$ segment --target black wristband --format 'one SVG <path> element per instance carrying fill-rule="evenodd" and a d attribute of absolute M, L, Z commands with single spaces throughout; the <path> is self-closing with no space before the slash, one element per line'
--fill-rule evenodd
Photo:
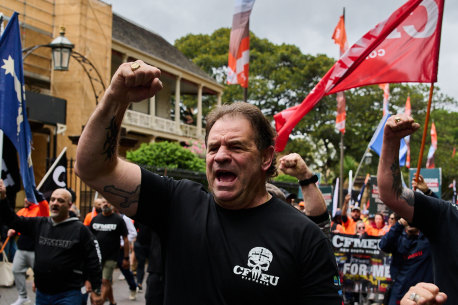
<path fill-rule="evenodd" d="M 125 257 L 122 259 L 126 260 L 129 260 L 129 257 Z"/>
<path fill-rule="evenodd" d="M 316 183 L 318 181 L 318 177 L 317 175 L 313 175 L 313 176 L 307 179 L 301 180 L 297 182 L 302 186 L 306 186 L 312 183 Z"/>

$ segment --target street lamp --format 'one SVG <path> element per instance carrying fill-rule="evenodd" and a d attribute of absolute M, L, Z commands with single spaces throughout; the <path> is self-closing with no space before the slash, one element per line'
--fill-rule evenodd
<path fill-rule="evenodd" d="M 370 163 L 371 165 L 372 160 L 372 156 L 371 152 L 367 151 L 364 156 L 365 160 L 365 164 L 369 165 Z"/>
<path fill-rule="evenodd" d="M 37 45 L 26 48 L 22 50 L 23 54 L 23 62 L 32 52 L 41 47 L 52 48 L 52 53 L 53 71 L 68 71 L 70 57 L 74 58 L 81 66 L 89 78 L 96 102 L 98 105 L 98 98 L 106 89 L 100 74 L 90 60 L 80 53 L 73 50 L 74 46 L 64 35 L 65 33 L 65 27 L 60 27 L 60 36 L 54 39 L 51 43 L 47 44 Z M 100 88 L 96 90 L 97 83 Z"/>
<path fill-rule="evenodd" d="M 55 71 L 68 71 L 69 62 L 72 51 L 74 45 L 64 36 L 65 32 L 65 28 L 61 26 L 60 31 L 60 36 L 54 39 L 49 45 L 52 50 L 53 65 Z"/>

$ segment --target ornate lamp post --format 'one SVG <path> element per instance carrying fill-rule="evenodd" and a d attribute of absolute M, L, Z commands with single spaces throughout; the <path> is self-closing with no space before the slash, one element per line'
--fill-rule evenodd
<path fill-rule="evenodd" d="M 65 32 L 65 28 L 61 26 L 60 36 L 54 39 L 49 45 L 52 50 L 53 65 L 55 71 L 67 71 L 68 69 L 70 57 L 71 56 L 74 45 L 64 36 Z"/>
<path fill-rule="evenodd" d="M 86 74 L 89 78 L 97 105 L 99 95 L 103 93 L 106 89 L 100 74 L 93 64 L 83 55 L 74 50 L 74 45 L 65 36 L 65 28 L 61 26 L 60 32 L 60 36 L 54 39 L 51 43 L 47 44 L 37 45 L 23 49 L 23 61 L 33 52 L 37 49 L 43 47 L 52 48 L 52 56 L 53 70 L 58 71 L 68 71 L 70 57 L 74 58 L 82 67 Z M 96 87 L 100 87 L 98 91 Z"/>

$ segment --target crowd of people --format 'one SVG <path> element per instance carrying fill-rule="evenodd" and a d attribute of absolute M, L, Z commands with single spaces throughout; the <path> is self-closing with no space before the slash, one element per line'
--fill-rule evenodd
<path fill-rule="evenodd" d="M 34 269 L 34 281 L 33 286 L 36 293 L 36 304 L 53 304 L 63 300 L 67 304 L 86 304 L 90 295 L 93 304 L 103 304 L 102 300 L 108 300 L 110 304 L 116 304 L 112 290 L 113 272 L 116 267 L 120 269 L 130 291 L 128 300 L 136 300 L 138 291 L 143 292 L 143 285 L 145 274 L 145 263 L 149 260 L 148 274 L 153 274 L 153 279 L 145 294 L 146 304 L 162 304 L 162 271 L 160 242 L 149 227 L 136 223 L 128 217 L 120 214 L 105 198 L 99 197 L 94 200 L 93 210 L 84 217 L 83 227 L 72 210 L 73 202 L 70 192 L 65 189 L 58 189 L 53 192 L 48 202 L 41 193 L 35 190 L 35 196 L 38 200 L 38 205 L 25 200 L 24 207 L 15 214 L 6 200 L 6 188 L 0 178 L 0 192 L 3 196 L 0 208 L 1 221 L 9 227 L 8 234 L 15 250 L 5 251 L 13 262 L 13 272 L 15 285 L 18 293 L 18 299 L 10 305 L 22 305 L 33 304 L 33 300 L 28 297 L 26 286 L 26 273 L 30 267 Z M 136 278 L 130 267 L 131 260 L 135 266 Z M 79 260 L 67 266 L 70 260 L 75 260 L 78 256 Z M 56 227 L 62 226 L 50 233 L 50 227 Z M 82 239 L 79 244 L 74 242 L 75 238 Z M 56 247 L 61 249 L 53 249 L 54 253 L 47 247 Z M 73 230 L 78 230 L 78 232 L 67 235 Z M 43 283 L 53 277 L 51 282 Z M 37 263 L 44 264 L 38 268 Z M 155 256 L 150 255 L 153 249 Z M 79 224 L 66 224 L 75 222 Z M 68 270 L 75 267 L 79 269 Z M 78 287 L 78 282 L 83 283 Z"/>
<path fill-rule="evenodd" d="M 119 267 L 127 281 L 131 299 L 135 298 L 137 290 L 143 290 L 144 271 L 138 269 L 136 280 L 131 272 L 129 253 L 136 253 L 139 268 L 144 268 L 147 256 L 149 260 L 146 284 L 146 304 L 343 304 L 343 294 L 336 262 L 329 236 L 331 231 L 355 235 L 383 236 L 385 250 L 393 253 L 393 269 L 396 275 L 395 284 L 408 279 L 408 284 L 393 285 L 390 304 L 444 304 L 448 298 L 450 305 L 458 302 L 456 291 L 457 250 L 455 237 L 444 239 L 445 234 L 458 226 L 458 211 L 456 205 L 402 188 L 397 154 L 400 139 L 418 129 L 418 124 L 406 115 L 393 116 L 387 121 L 378 172 L 379 191 L 382 201 L 395 212 L 385 225 L 384 215 L 374 215 L 373 224 L 357 205 L 348 209 L 348 199 L 331 223 L 324 199 L 316 184 L 318 179 L 298 154 L 287 155 L 277 160 L 274 149 L 275 131 L 259 109 L 247 103 L 235 103 L 215 108 L 206 118 L 206 169 L 208 189 L 195 182 L 159 176 L 117 156 L 118 140 L 123 115 L 130 104 L 153 96 L 161 89 L 160 70 L 141 61 L 122 64 L 114 75 L 111 83 L 83 131 L 77 149 L 76 173 L 103 196 L 94 203 L 94 210 L 85 217 L 85 224 L 68 213 L 74 201 L 68 189 L 56 189 L 49 200 L 49 214 L 17 215 L 6 202 L 3 184 L 0 179 L 0 215 L 3 222 L 33 241 L 34 260 L 25 257 L 15 271 L 20 282 L 24 267 L 33 265 L 37 304 L 80 304 L 87 300 L 81 291 L 87 291 L 93 304 L 115 303 L 111 286 L 114 267 Z M 279 170 L 298 179 L 303 196 L 301 212 L 285 202 L 285 194 L 266 182 L 277 172 L 277 161 Z M 30 301 L 19 284 L 17 305 Z M 128 233 L 133 220 L 138 230 Z M 424 261 L 413 261 L 421 251 Z M 417 272 L 421 268 L 424 277 Z M 31 248 L 21 248 L 25 252 Z"/>
<path fill-rule="evenodd" d="M 343 209 L 337 208 L 337 209 L 331 223 L 331 232 L 344 234 L 364 236 L 383 236 L 387 234 L 393 226 L 395 226 L 400 220 L 400 218 L 395 212 L 387 214 L 380 212 L 373 214 L 369 214 L 369 211 L 366 209 L 362 211 L 358 203 L 350 206 L 351 198 L 350 194 L 346 194 L 342 208 Z M 416 178 L 413 179 L 412 186 L 421 191 L 426 195 L 437 198 L 434 192 L 431 191 L 421 175 L 419 175 L 418 182 L 416 182 Z M 297 204 L 295 204 L 296 208 L 302 211 L 304 210 Z M 341 214 L 343 210 L 345 214 Z"/>

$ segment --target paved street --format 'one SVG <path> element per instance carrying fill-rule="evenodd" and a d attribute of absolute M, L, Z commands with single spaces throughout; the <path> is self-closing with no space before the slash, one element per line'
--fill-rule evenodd
<path fill-rule="evenodd" d="M 144 297 L 144 292 L 137 294 L 137 300 L 131 301 L 128 299 L 129 295 L 129 291 L 128 286 L 125 280 L 117 280 L 120 274 L 119 269 L 116 269 L 114 273 L 114 277 L 113 287 L 115 300 L 118 305 L 141 305 L 145 304 Z M 0 305 L 9 305 L 13 303 L 18 297 L 16 288 L 14 286 L 9 288 L 0 287 Z M 27 282 L 28 291 L 28 295 L 34 302 L 35 298 L 35 294 L 32 290 L 32 281 L 30 276 Z M 104 303 L 108 305 L 108 302 Z M 145 280 L 143 284 L 145 285 Z M 90 304 L 90 302 L 87 303 Z"/>

